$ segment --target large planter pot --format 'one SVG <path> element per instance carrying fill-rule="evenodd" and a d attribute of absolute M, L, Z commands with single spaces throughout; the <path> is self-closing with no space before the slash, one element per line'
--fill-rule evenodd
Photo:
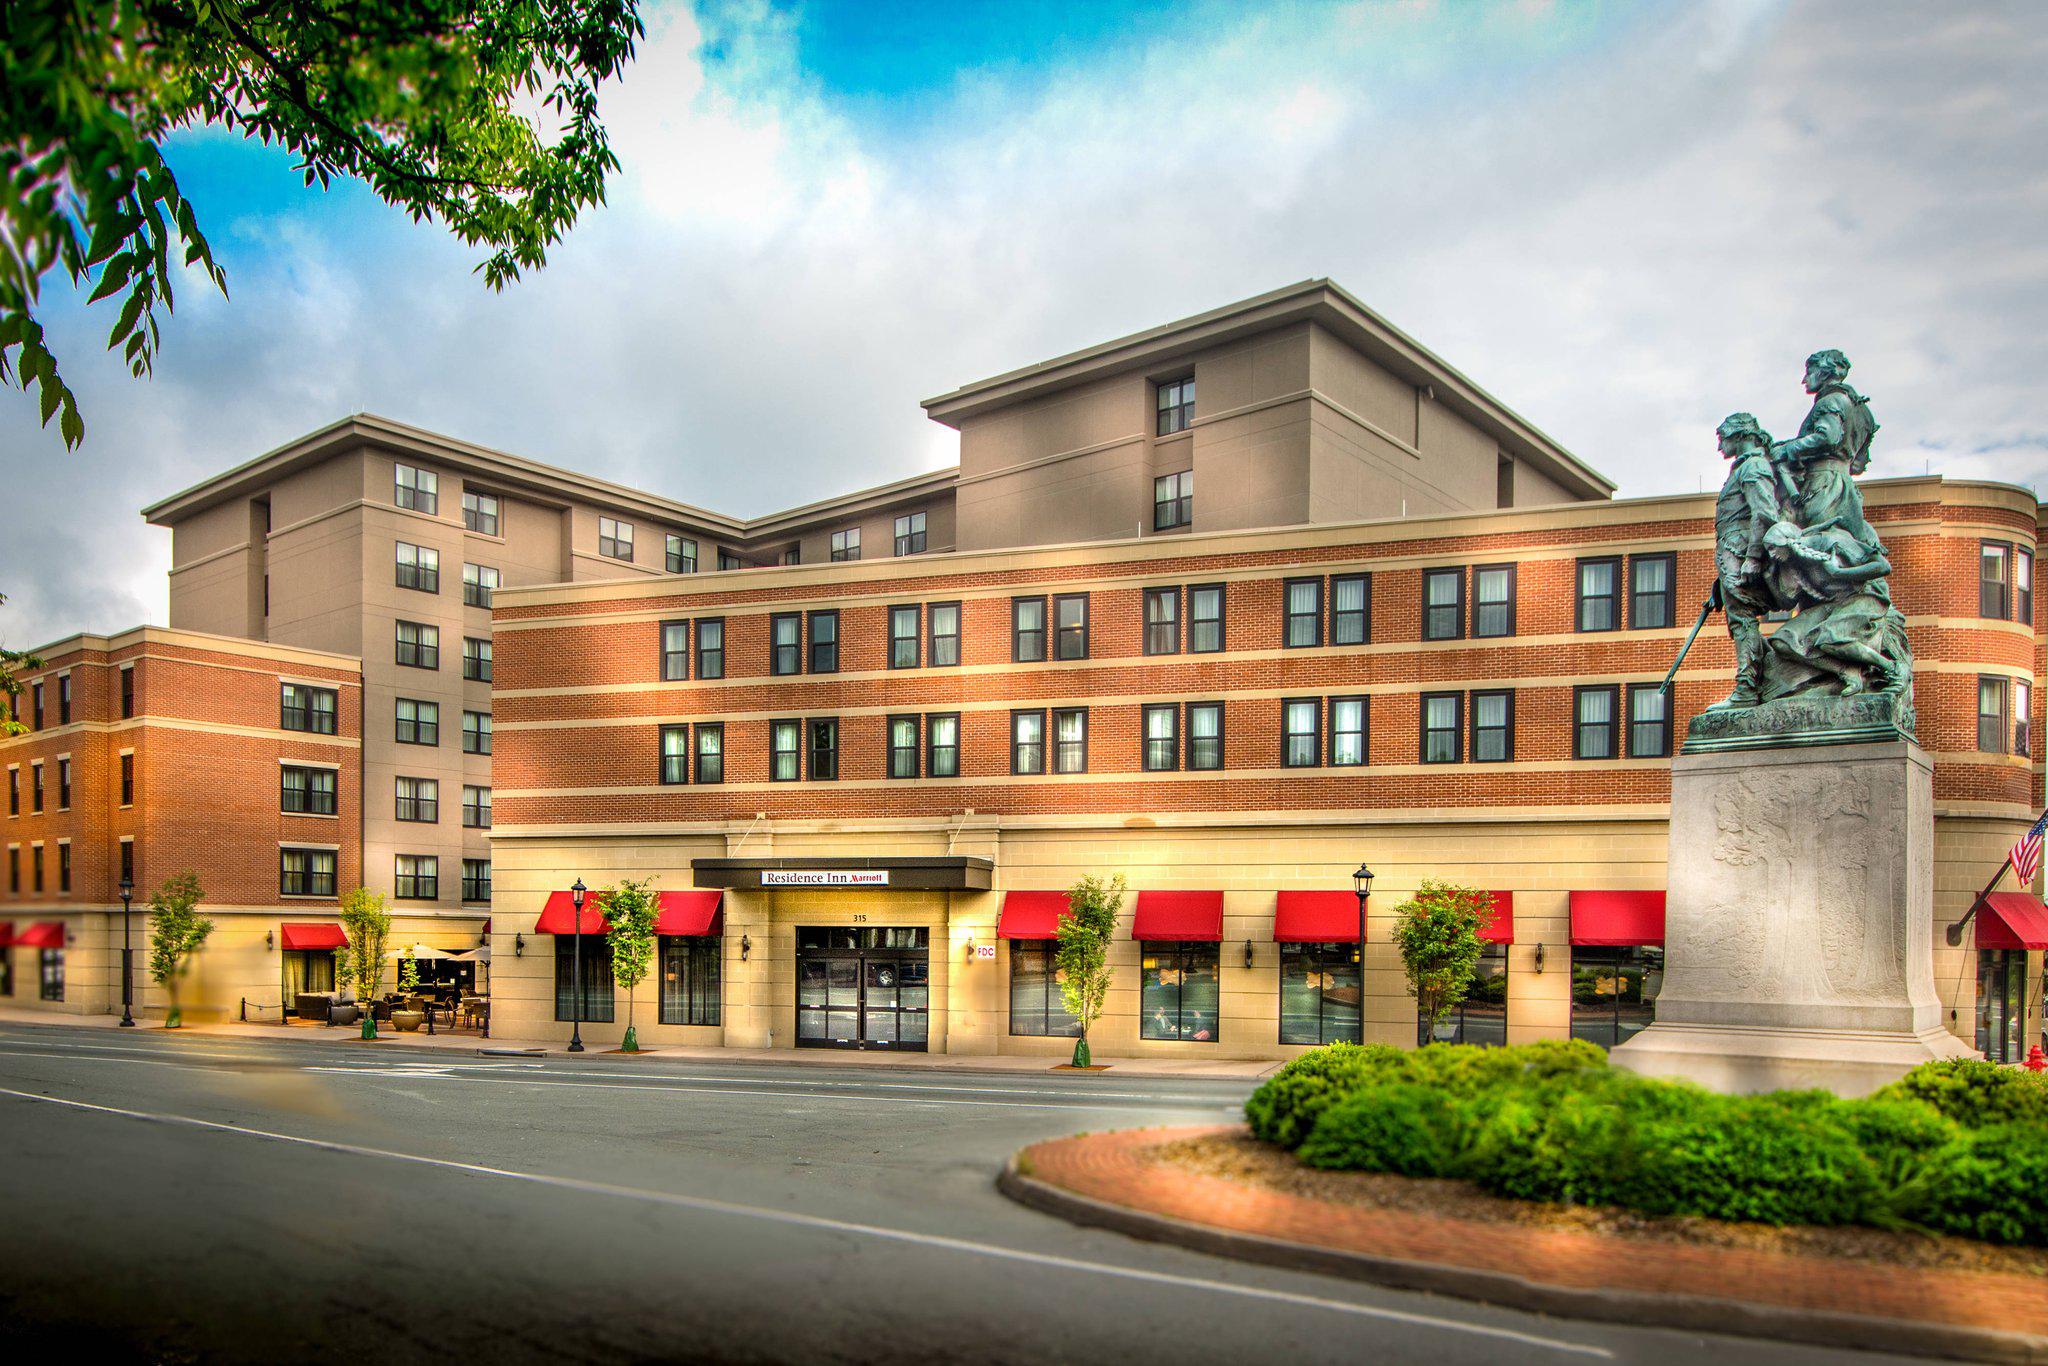
<path fill-rule="evenodd" d="M 396 1010 L 391 1013 L 391 1021 L 399 1031 L 410 1032 L 419 1030 L 424 1022 L 425 1016 L 422 1011 Z"/>

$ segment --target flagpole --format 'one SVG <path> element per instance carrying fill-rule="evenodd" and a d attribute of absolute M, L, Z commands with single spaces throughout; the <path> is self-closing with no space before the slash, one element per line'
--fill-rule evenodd
<path fill-rule="evenodd" d="M 1964 928 L 1974 916 L 1979 908 L 1995 888 L 2011 865 L 2011 853 L 2009 850 L 2006 857 L 1992 877 L 1974 899 L 1965 915 L 1948 927 L 1945 935 L 1947 944 L 1951 947 L 1957 947 L 1961 945 Z"/>

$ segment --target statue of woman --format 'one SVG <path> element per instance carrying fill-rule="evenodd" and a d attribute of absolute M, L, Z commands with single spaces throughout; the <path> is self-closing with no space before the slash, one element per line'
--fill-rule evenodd
<path fill-rule="evenodd" d="M 1852 518 L 1864 534 L 1858 535 L 1842 517 L 1831 517 L 1805 529 L 1781 520 L 1763 538 L 1775 597 L 1795 612 L 1770 638 L 1764 690 L 1767 699 L 1816 688 L 1848 695 L 1900 686 L 1911 677 L 1911 654 L 1902 615 L 1891 602 L 1888 580 L 1891 566 L 1880 542 L 1858 513 Z"/>

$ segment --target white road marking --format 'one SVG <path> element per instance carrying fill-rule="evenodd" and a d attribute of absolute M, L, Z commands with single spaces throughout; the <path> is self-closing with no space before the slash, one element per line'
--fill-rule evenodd
<path fill-rule="evenodd" d="M 1493 1326 L 1286 1291 L 1023 1250 L 947 1236 L 573 1178 L 527 1172 L 238 1126 L 179 1115 L 134 1110 L 1 1088 L 0 1096 L 176 1127 L 188 1127 L 355 1156 L 400 1162 L 608 1197 L 869 1238 L 1027 1264 L 1061 1271 L 1253 1299 L 1472 1335 L 1563 1353 L 1612 1359 L 1613 1352 L 1599 1346 Z"/>

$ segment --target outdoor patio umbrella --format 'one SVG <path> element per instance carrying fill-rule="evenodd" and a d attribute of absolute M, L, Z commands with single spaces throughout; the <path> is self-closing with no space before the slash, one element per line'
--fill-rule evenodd
<path fill-rule="evenodd" d="M 421 960 L 459 960 L 462 955 L 420 943 L 411 946 L 392 950 L 387 956 L 394 958 L 411 958 Z"/>

